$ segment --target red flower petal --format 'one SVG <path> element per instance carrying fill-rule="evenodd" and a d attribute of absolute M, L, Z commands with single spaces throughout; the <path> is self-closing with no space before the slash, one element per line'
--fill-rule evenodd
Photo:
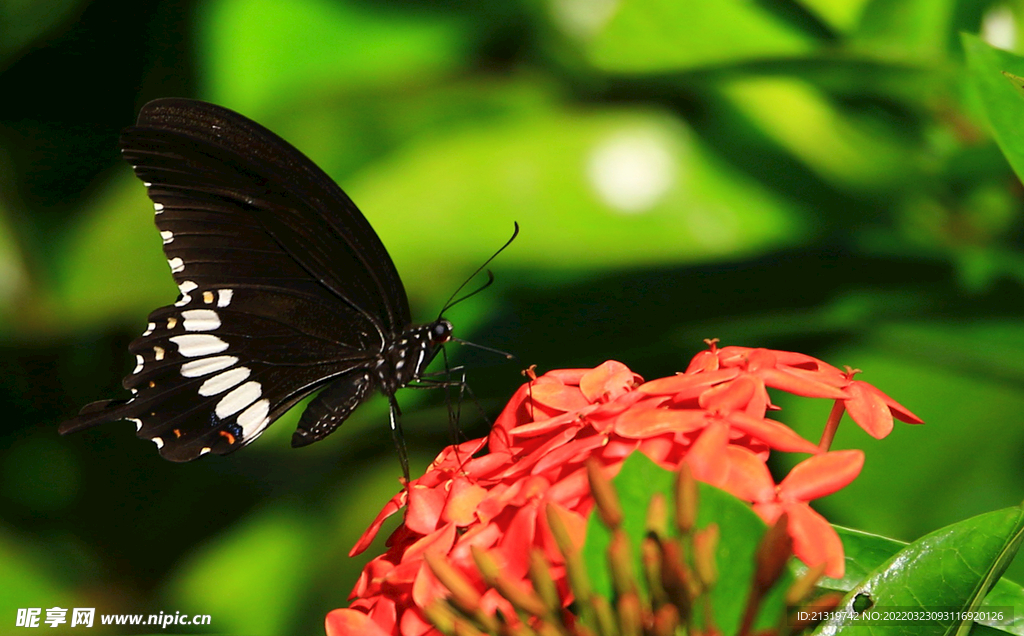
<path fill-rule="evenodd" d="M 609 463 L 613 461 L 621 461 L 635 450 L 638 444 L 635 440 L 629 439 L 624 439 L 617 436 L 610 440 L 608 444 L 597 452 L 604 461 L 602 463 Z"/>
<path fill-rule="evenodd" d="M 785 510 L 782 504 L 772 501 L 768 502 L 762 502 L 754 503 L 752 507 L 754 511 L 766 524 L 773 525 Z"/>
<path fill-rule="evenodd" d="M 864 453 L 859 450 L 843 450 L 830 452 L 811 457 L 797 464 L 779 484 L 778 497 L 780 501 L 809 501 L 832 494 L 850 483 L 858 476 L 864 464 Z"/>
<path fill-rule="evenodd" d="M 453 480 L 451 490 L 441 515 L 442 521 L 453 523 L 461 527 L 467 525 L 476 519 L 475 512 L 478 505 L 486 496 L 489 492 L 484 488 L 471 482 L 462 475 Z"/>
<path fill-rule="evenodd" d="M 894 427 L 893 415 L 885 401 L 878 395 L 866 389 L 864 382 L 854 381 L 846 389 L 851 398 L 844 401 L 844 405 L 851 418 L 863 429 L 874 438 L 881 439 L 887 436 Z"/>
<path fill-rule="evenodd" d="M 417 608 L 410 608 L 403 612 L 401 618 L 399 625 L 399 633 L 403 636 L 421 636 L 428 633 L 435 633 L 433 625 L 429 623 Z"/>
<path fill-rule="evenodd" d="M 586 399 L 591 402 L 606 402 L 632 390 L 635 386 L 643 382 L 641 378 L 622 363 L 614 361 L 606 361 L 581 377 L 579 387 Z"/>
<path fill-rule="evenodd" d="M 436 599 L 445 598 L 449 596 L 448 590 L 436 577 L 430 567 L 427 566 L 425 561 L 421 561 L 415 576 L 410 593 L 414 604 L 419 607 L 425 607 Z"/>
<path fill-rule="evenodd" d="M 591 455 L 593 450 L 602 446 L 608 441 L 604 435 L 591 435 L 583 438 L 578 438 L 543 456 L 534 466 L 531 471 L 534 474 L 539 474 L 551 469 L 556 471 L 564 465 L 573 461 L 581 462 Z"/>
<path fill-rule="evenodd" d="M 670 432 L 689 432 L 699 430 L 707 424 L 708 414 L 701 410 L 674 410 L 653 408 L 642 408 L 638 406 L 620 415 L 613 428 L 614 432 L 624 437 L 631 438 L 643 438 Z"/>
<path fill-rule="evenodd" d="M 728 467 L 727 476 L 722 485 L 722 489 L 739 498 L 751 502 L 761 502 L 773 500 L 775 496 L 775 483 L 764 461 L 751 451 L 737 446 L 729 446 L 726 450 Z"/>
<path fill-rule="evenodd" d="M 837 388 L 843 388 L 848 385 L 850 381 L 848 376 L 843 372 L 820 361 L 815 361 L 818 363 L 808 368 L 801 366 L 780 365 L 778 369 L 788 374 L 818 383 L 820 383 Z"/>
<path fill-rule="evenodd" d="M 866 389 L 880 396 L 887 404 L 895 417 L 901 421 L 911 424 L 924 424 L 923 420 L 894 400 L 889 396 L 874 386 L 867 383 L 862 383 Z"/>
<path fill-rule="evenodd" d="M 746 363 L 747 370 L 752 373 L 760 373 L 765 370 L 774 369 L 777 365 L 777 357 L 773 351 L 761 348 L 757 348 L 750 351 L 747 356 Z"/>
<path fill-rule="evenodd" d="M 516 438 L 529 437 L 545 434 L 558 429 L 563 429 L 569 424 L 577 423 L 580 417 L 586 410 L 596 408 L 596 406 L 587 404 L 583 409 L 576 411 L 561 414 L 554 417 L 545 418 L 518 426 L 509 431 L 512 436 Z"/>
<path fill-rule="evenodd" d="M 403 566 L 410 562 L 416 565 L 424 552 L 429 550 L 441 553 L 447 553 L 451 550 L 456 538 L 456 526 L 452 524 L 447 524 L 440 529 L 415 541 L 405 549 L 402 559 Z"/>
<path fill-rule="evenodd" d="M 699 396 L 699 406 L 708 410 L 725 412 L 737 410 L 745 410 L 752 399 L 761 395 L 758 391 L 759 381 L 754 377 L 748 374 L 744 374 L 731 381 L 720 384 L 707 390 Z M 763 405 L 760 410 L 764 412 Z"/>
<path fill-rule="evenodd" d="M 521 508 L 517 511 L 508 525 L 495 551 L 502 555 L 504 564 L 503 573 L 512 578 L 524 578 L 529 568 L 528 554 L 534 543 L 538 527 L 538 503 L 532 503 Z"/>
<path fill-rule="evenodd" d="M 844 390 L 823 382 L 806 377 L 806 374 L 794 373 L 789 371 L 772 368 L 758 371 L 758 375 L 763 378 L 766 385 L 770 387 L 779 389 L 800 396 L 816 398 L 845 399 L 850 397 Z"/>
<path fill-rule="evenodd" d="M 752 417 L 742 412 L 732 412 L 723 417 L 729 425 L 765 443 L 772 448 L 788 452 L 799 452 L 816 454 L 820 452 L 816 445 L 804 439 L 787 426 L 769 419 Z"/>
<path fill-rule="evenodd" d="M 782 366 L 795 367 L 818 372 L 824 375 L 833 375 L 846 376 L 843 372 L 837 368 L 821 360 L 802 353 L 777 350 L 772 350 L 776 358 L 778 366 Z"/>
<path fill-rule="evenodd" d="M 684 460 L 690 466 L 693 476 L 698 480 L 721 488 L 728 478 L 729 470 L 728 464 L 725 460 L 725 451 L 728 446 L 729 430 L 727 425 L 720 421 L 711 421 L 692 445 L 686 455 Z"/>
<path fill-rule="evenodd" d="M 387 630 L 396 624 L 397 616 L 397 607 L 395 602 L 392 598 L 383 597 L 370 609 L 369 614 L 370 619 L 376 624 Z"/>
<path fill-rule="evenodd" d="M 475 526 L 459 537 L 458 542 L 450 553 L 451 559 L 469 563 L 472 559 L 471 548 L 475 546 L 484 549 L 490 549 L 497 545 L 504 531 L 495 523 L 490 523 L 486 525 Z"/>
<path fill-rule="evenodd" d="M 646 382 L 636 389 L 637 391 L 651 395 L 666 396 L 670 395 L 674 396 L 681 395 L 685 397 L 697 397 L 707 388 L 732 379 L 739 375 L 741 371 L 733 368 L 712 371 L 708 372 L 679 374 Z"/>
<path fill-rule="evenodd" d="M 561 502 L 571 501 L 583 495 L 590 495 L 589 483 L 585 468 L 581 465 L 578 469 L 564 476 L 551 486 L 545 494 L 546 498 L 550 501 Z"/>
<path fill-rule="evenodd" d="M 785 510 L 789 516 L 789 533 L 793 540 L 793 553 L 806 564 L 812 567 L 821 563 L 826 563 L 825 576 L 840 579 L 845 573 L 845 564 L 843 548 L 840 538 L 826 519 L 805 504 L 794 503 L 785 505 Z"/>
<path fill-rule="evenodd" d="M 427 487 L 414 482 L 409 489 L 408 506 L 405 518 L 405 525 L 410 529 L 421 534 L 428 534 L 434 531 L 438 526 L 441 514 L 445 504 L 445 494 L 441 489 Z"/>
<path fill-rule="evenodd" d="M 679 445 L 676 439 L 676 434 L 671 433 L 659 435 L 654 437 L 649 437 L 639 440 L 638 449 L 641 452 L 657 464 L 668 470 L 672 470 L 678 467 L 678 459 L 674 457 L 675 453 Z"/>
<path fill-rule="evenodd" d="M 561 369 L 549 371 L 541 377 L 549 377 L 557 380 L 563 384 L 577 386 L 579 385 L 582 377 L 594 369 L 580 368 L 582 369 Z"/>
<path fill-rule="evenodd" d="M 507 479 L 528 474 L 533 466 L 547 454 L 575 438 L 576 428 L 570 427 L 550 433 L 547 439 L 543 438 L 527 440 L 528 444 L 524 444 L 519 447 L 517 455 L 518 461 L 507 465 L 504 471 L 494 476 L 501 479 Z"/>
<path fill-rule="evenodd" d="M 349 636 L 356 634 L 367 636 L 389 636 L 391 632 L 384 629 L 372 620 L 364 613 L 357 610 L 344 608 L 333 610 L 327 614 L 325 621 L 325 629 L 328 636 Z"/>
<path fill-rule="evenodd" d="M 635 405 L 653 399 L 661 402 L 663 398 L 653 398 L 637 391 L 631 391 L 620 396 L 613 401 L 601 404 L 595 404 L 579 412 L 583 420 L 600 432 L 605 433 L 612 427 L 617 416 L 634 408 L 643 408 Z"/>
<path fill-rule="evenodd" d="M 717 351 L 714 349 L 700 352 L 690 362 L 685 372 L 686 374 L 717 371 L 720 367 L 720 364 Z"/>
<path fill-rule="evenodd" d="M 529 395 L 534 404 L 554 409 L 560 412 L 570 412 L 588 406 L 590 402 L 578 387 L 565 385 L 550 380 L 544 383 L 545 378 L 539 378 L 533 385 Z"/>

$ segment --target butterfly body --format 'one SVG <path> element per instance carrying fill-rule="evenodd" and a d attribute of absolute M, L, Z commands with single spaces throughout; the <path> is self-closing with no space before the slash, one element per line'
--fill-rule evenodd
<path fill-rule="evenodd" d="M 412 326 L 406 293 L 392 260 L 370 225 L 343 191 L 311 161 L 280 137 L 235 112 L 204 102 L 168 98 L 144 105 L 137 124 L 122 133 L 122 153 L 147 188 L 170 269 L 180 292 L 177 302 L 153 311 L 144 334 L 129 346 L 138 364 L 123 383 L 133 397 L 92 403 L 59 428 L 62 435 L 118 419 L 134 421 L 139 437 L 153 441 L 166 459 L 185 462 L 207 453 L 227 454 L 254 441 L 271 423 L 303 398 L 323 388 L 304 413 L 291 443 L 299 447 L 323 439 L 376 390 L 387 395 L 392 407 L 392 429 L 397 429 L 395 391 L 419 378 L 453 330 L 444 318 L 425 325 Z"/>

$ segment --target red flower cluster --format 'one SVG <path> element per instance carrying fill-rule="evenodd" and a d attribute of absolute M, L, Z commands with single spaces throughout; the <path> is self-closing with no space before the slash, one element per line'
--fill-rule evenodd
<path fill-rule="evenodd" d="M 844 566 L 842 546 L 833 529 L 807 502 L 842 488 L 858 475 L 864 459 L 860 450 L 826 452 L 782 424 L 764 416 L 773 409 L 767 387 L 802 396 L 837 400 L 832 428 L 845 408 L 857 424 L 877 438 L 889 434 L 895 417 L 910 424 L 922 421 L 882 392 L 815 358 L 795 353 L 737 347 L 712 348 L 697 355 L 684 373 L 646 383 L 623 364 L 611 360 L 594 369 L 554 370 L 522 386 L 498 418 L 488 438 L 470 441 L 442 452 L 425 473 L 388 503 L 352 551 L 355 555 L 369 546 L 385 519 L 407 505 L 404 523 L 390 536 L 388 552 L 368 563 L 351 595 L 351 608 L 334 610 L 326 617 L 327 636 L 353 634 L 418 636 L 435 632 L 421 610 L 446 592 L 422 559 L 426 551 L 448 555 L 448 561 L 478 584 L 484 611 L 515 615 L 502 597 L 482 584 L 472 559 L 470 546 L 488 549 L 506 576 L 526 582 L 530 548 L 543 549 L 563 597 L 570 601 L 562 559 L 547 525 L 545 511 L 551 509 L 561 517 L 578 545 L 583 543 L 587 516 L 593 506 L 584 464 L 593 457 L 613 476 L 630 453 L 639 450 L 665 468 L 676 469 L 687 461 L 695 477 L 746 500 L 767 523 L 788 511 L 795 554 L 809 565 L 826 563 L 828 576 L 842 577 Z M 771 449 L 812 454 L 776 486 L 765 464 Z M 474 458 L 486 444 L 489 452 Z"/>

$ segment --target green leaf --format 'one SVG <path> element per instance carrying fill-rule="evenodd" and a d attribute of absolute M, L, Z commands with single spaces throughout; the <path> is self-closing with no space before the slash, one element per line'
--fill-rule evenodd
<path fill-rule="evenodd" d="M 902 139 L 895 125 L 851 111 L 834 102 L 823 92 L 802 79 L 790 77 L 755 77 L 737 79 L 721 83 L 721 91 L 727 100 L 767 136 L 805 164 L 816 174 L 835 185 L 857 191 L 886 191 L 914 179 L 919 170 L 916 148 Z"/>
<path fill-rule="evenodd" d="M 985 596 L 1001 575 L 1017 551 L 1024 536 L 1024 515 L 1019 507 L 1012 507 L 971 518 L 929 534 L 901 550 L 873 572 L 871 576 L 851 590 L 837 609 L 853 614 L 854 604 L 869 601 L 871 609 L 914 611 L 944 610 L 971 611 L 981 608 Z M 940 621 L 914 620 L 895 625 L 871 625 L 869 634 L 936 635 L 968 634 L 972 621 Z M 868 626 L 852 618 L 830 620 L 821 624 L 813 633 L 821 635 L 843 633 L 852 627 L 852 633 L 860 633 Z"/>
<path fill-rule="evenodd" d="M 395 11 L 365 3 L 322 0 L 218 0 L 200 4 L 198 18 L 202 59 L 207 65 L 205 76 L 211 92 L 207 97 L 258 119 L 286 95 L 328 95 L 340 91 L 365 92 L 373 88 L 407 84 L 418 85 L 464 66 L 470 48 L 467 28 L 449 14 L 430 11 Z"/>
<path fill-rule="evenodd" d="M 970 82 L 977 95 L 983 113 L 1000 148 L 1019 178 L 1024 179 L 1024 132 L 1020 124 L 1024 116 L 1024 95 L 1021 91 L 1020 76 L 1024 76 L 1024 58 L 991 46 L 971 34 L 962 34 L 962 41 L 966 56 Z"/>
<path fill-rule="evenodd" d="M 597 19 L 590 3 L 566 1 L 556 4 L 555 18 L 564 31 L 584 41 L 585 51 L 593 64 L 602 70 L 623 73 L 646 73 L 684 70 L 770 58 L 801 56 L 818 47 L 818 41 L 795 24 L 761 4 L 742 0 L 718 0 L 714 2 L 680 2 L 676 0 L 636 0 L 620 3 L 609 12 L 600 13 Z"/>
<path fill-rule="evenodd" d="M 718 524 L 720 536 L 716 557 L 719 577 L 711 596 L 715 625 L 725 634 L 735 633 L 742 618 L 755 568 L 755 551 L 767 527 L 747 504 L 725 492 L 700 482 L 697 527 L 704 528 L 711 524 Z M 639 546 L 645 534 L 645 517 L 651 497 L 656 493 L 662 493 L 670 503 L 674 500 L 673 487 L 676 478 L 675 473 L 661 468 L 640 452 L 635 452 L 626 459 L 613 482 L 624 513 L 623 527 L 637 556 L 636 572 L 640 573 Z M 596 592 L 612 599 L 612 588 L 606 558 L 610 535 L 595 513 L 590 515 L 583 554 L 588 574 Z M 793 581 L 791 574 L 787 572 L 762 604 L 759 626 L 775 625 L 784 610 L 783 593 Z"/>
<path fill-rule="evenodd" d="M 950 38 L 956 31 L 957 8 L 954 0 L 875 0 L 865 6 L 855 33 L 851 37 L 850 47 L 871 57 L 933 65 L 947 56 Z"/>
<path fill-rule="evenodd" d="M 826 22 L 835 29 L 842 31 L 849 31 L 857 25 L 866 7 L 871 4 L 871 0 L 801 0 L 800 4 Z"/>
<path fill-rule="evenodd" d="M 849 592 L 897 553 L 908 546 L 905 542 L 871 533 L 840 526 L 833 526 L 843 543 L 846 561 L 846 570 L 843 579 L 823 578 L 819 585 L 821 589 L 842 592 Z M 985 598 L 981 607 L 1013 607 L 1013 622 L 999 625 L 998 633 L 1024 634 L 1024 588 L 1017 584 L 1002 577 Z"/>

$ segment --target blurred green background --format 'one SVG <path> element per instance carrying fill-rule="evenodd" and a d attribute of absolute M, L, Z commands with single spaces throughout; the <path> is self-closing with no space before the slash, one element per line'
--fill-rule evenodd
<path fill-rule="evenodd" d="M 460 347 L 449 348 L 455 362 L 465 364 L 481 406 L 492 418 L 522 380 L 520 368 L 537 363 L 540 371 L 620 360 L 648 379 L 682 370 L 708 337 L 730 344 L 792 349 L 854 368 L 927 421 L 877 441 L 847 424 L 835 446 L 868 451 L 861 479 L 819 506 L 833 521 L 904 539 L 1024 499 L 1024 260 L 1021 248 L 1024 191 L 990 132 L 991 107 L 966 64 L 959 33 L 966 31 L 1004 49 L 1019 50 L 1024 4 L 946 0 L 519 0 L 502 2 L 329 0 L 6 1 L 0 2 L 0 352 L 0 632 L 12 628 L 17 607 L 96 607 L 99 613 L 210 613 L 213 633 L 242 635 L 318 634 L 327 610 L 343 606 L 364 561 L 381 550 L 381 540 L 360 560 L 346 552 L 398 486 L 399 469 L 380 398 L 366 405 L 326 441 L 297 451 L 288 448 L 298 409 L 242 453 L 177 466 L 165 461 L 124 422 L 61 439 L 55 427 L 88 401 L 123 395 L 119 380 L 135 365 L 125 346 L 144 329 L 147 312 L 176 298 L 144 189 L 118 157 L 117 136 L 147 100 L 165 96 L 197 97 L 238 110 L 290 140 L 331 174 L 361 207 L 396 260 L 418 320 L 430 321 L 456 286 L 521 224 L 521 237 L 494 264 L 495 286 L 449 312 L 459 337 L 516 353 L 518 362 Z M 406 433 L 417 472 L 451 439 L 440 392 L 402 391 Z M 779 418 L 816 440 L 831 405 L 784 402 Z M 463 429 L 474 438 L 487 430 L 472 403 L 463 405 Z"/>

